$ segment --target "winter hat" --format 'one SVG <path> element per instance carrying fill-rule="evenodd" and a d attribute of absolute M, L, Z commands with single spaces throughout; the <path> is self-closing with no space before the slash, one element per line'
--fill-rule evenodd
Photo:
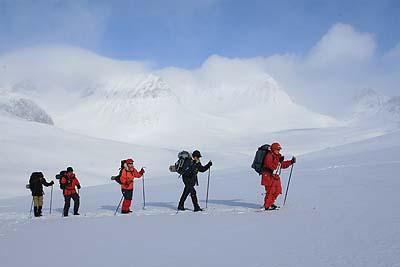
<path fill-rule="evenodd" d="M 126 162 L 127 164 L 131 164 L 135 161 L 134 160 L 130 158 L 131 159 L 127 159 Z"/>
<path fill-rule="evenodd" d="M 271 145 L 271 149 L 272 151 L 277 150 L 281 150 L 282 149 L 280 144 L 278 143 L 274 143 Z"/>
<path fill-rule="evenodd" d="M 68 167 L 67 170 L 67 172 L 73 172 L 73 168 L 72 167 Z"/>
<path fill-rule="evenodd" d="M 200 152 L 201 151 L 196 150 L 194 152 L 193 150 L 192 157 L 194 157 L 201 158 L 202 156 Z"/>

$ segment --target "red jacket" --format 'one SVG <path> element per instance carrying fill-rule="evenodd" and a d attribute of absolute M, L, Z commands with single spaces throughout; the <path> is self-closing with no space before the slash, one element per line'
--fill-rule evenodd
<path fill-rule="evenodd" d="M 138 171 L 133 167 L 128 171 L 124 168 L 122 171 L 120 179 L 121 181 L 121 189 L 132 190 L 133 190 L 134 184 L 133 180 L 136 178 L 141 178 L 144 172 L 143 168 L 140 172 Z"/>
<path fill-rule="evenodd" d="M 268 152 L 264 160 L 264 165 L 265 171 L 263 171 L 262 176 L 261 185 L 269 185 L 272 183 L 271 179 L 280 180 L 279 174 L 275 174 L 280 164 L 282 169 L 285 169 L 291 166 L 292 164 L 291 160 L 287 160 L 282 162 L 281 164 L 278 159 L 282 156 L 279 154 L 277 155 L 272 152 Z"/>
<path fill-rule="evenodd" d="M 64 188 L 63 193 L 65 196 L 69 196 L 72 195 L 76 193 L 75 187 L 76 187 L 80 188 L 80 184 L 78 179 L 77 178 L 74 173 L 66 173 L 61 179 L 61 181 L 60 181 L 62 185 L 65 185 L 65 190 Z"/>

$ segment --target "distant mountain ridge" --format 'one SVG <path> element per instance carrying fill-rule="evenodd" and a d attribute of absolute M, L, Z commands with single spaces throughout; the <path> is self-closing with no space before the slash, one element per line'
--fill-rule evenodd
<path fill-rule="evenodd" d="M 20 97 L 7 96 L 0 96 L 0 111 L 10 116 L 15 117 L 29 121 L 32 121 L 52 125 L 54 124 L 54 122 L 50 115 L 33 101 L 29 99 Z"/>
<path fill-rule="evenodd" d="M 389 97 L 378 93 L 372 89 L 365 89 L 353 98 L 354 105 L 353 112 L 353 122 L 364 124 L 373 123 L 377 125 L 385 125 L 389 123 L 393 123 L 395 125 L 400 125 L 400 96 Z"/>
<path fill-rule="evenodd" d="M 22 95 L 39 105 L 56 121 L 56 126 L 86 135 L 115 140 L 144 143 L 163 142 L 164 138 L 175 139 L 182 143 L 189 142 L 199 138 L 211 139 L 222 138 L 228 134 L 237 137 L 287 129 L 325 127 L 336 125 L 336 119 L 313 112 L 293 102 L 289 96 L 270 75 L 236 59 L 229 59 L 217 56 L 210 57 L 199 69 L 191 71 L 171 68 L 154 71 L 142 67 L 138 67 L 139 63 L 111 60 L 81 49 L 52 47 L 40 49 L 27 50 L 0 59 L 8 67 L 6 72 L 0 73 L 0 86 L 7 88 L 9 92 Z"/>

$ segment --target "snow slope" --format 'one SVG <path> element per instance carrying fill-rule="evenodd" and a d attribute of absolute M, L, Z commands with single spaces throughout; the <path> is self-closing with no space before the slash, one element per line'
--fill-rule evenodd
<path fill-rule="evenodd" d="M 136 181 L 133 215 L 112 215 L 120 196 L 118 187 L 114 184 L 85 188 L 81 190 L 82 205 L 80 217 L 61 218 L 62 201 L 59 190 L 55 190 L 52 216 L 47 214 L 49 194 L 46 195 L 46 216 L 39 219 L 27 219 L 31 199 L 27 197 L 14 198 L 0 201 L 1 226 L 0 255 L 5 266 L 71 266 L 71 261 L 77 266 L 275 266 L 400 266 L 400 214 L 393 211 L 400 198 L 397 189 L 400 183 L 396 175 L 400 170 L 400 131 L 300 156 L 294 168 L 286 207 L 276 212 L 256 212 L 262 202 L 261 187 L 257 176 L 249 167 L 225 168 L 211 172 L 210 196 L 209 207 L 206 212 L 200 213 L 187 212 L 176 214 L 174 210 L 182 187 L 180 180 L 168 173 L 146 176 L 146 210 L 142 210 L 141 180 Z M 206 187 L 206 174 L 201 174 L 198 191 L 203 207 Z M 282 183 L 286 186 L 289 170 L 282 173 Z M 70 251 L 71 257 L 63 257 L 60 248 Z M 287 155 L 292 152 L 284 149 L 283 153 Z M 185 206 L 192 207 L 189 201 Z M 19 256 L 22 250 L 25 257 Z M 281 195 L 279 203 L 284 199 Z M 205 155 L 205 161 L 210 158 Z"/>
<path fill-rule="evenodd" d="M 251 161 L 257 147 L 264 143 L 278 140 L 292 153 L 297 155 L 366 139 L 386 134 L 385 130 L 379 129 L 342 127 L 336 128 L 296 129 L 270 133 L 254 133 L 251 137 L 230 136 L 228 131 L 224 134 L 214 133 L 212 139 L 198 138 L 186 132 L 186 139 L 178 139 L 172 130 L 168 139 L 165 135 L 159 137 L 164 146 L 158 147 L 154 144 L 150 146 L 139 145 L 96 138 L 70 132 L 51 125 L 27 121 L 10 116 L 0 116 L 0 146 L 0 167 L 2 174 L 1 178 L 0 198 L 22 195 L 26 193 L 24 185 L 32 171 L 43 171 L 50 180 L 61 170 L 71 165 L 78 171 L 78 175 L 82 180 L 83 184 L 92 186 L 108 183 L 110 176 L 115 174 L 119 166 L 119 160 L 130 157 L 134 158 L 138 167 L 146 166 L 150 175 L 155 176 L 165 173 L 168 167 L 176 161 L 176 156 L 179 151 L 199 149 L 212 158 L 216 164 L 216 168 L 229 168 L 246 167 L 251 165 Z M 128 125 L 126 131 L 130 130 Z"/>
<path fill-rule="evenodd" d="M 166 149 L 100 139 L 69 132 L 54 126 L 0 115 L 0 165 L 1 173 L 0 180 L 2 184 L 0 188 L 0 198 L 22 195 L 26 193 L 25 185 L 29 179 L 30 174 L 35 171 L 42 171 L 49 180 L 53 179 L 55 175 L 68 166 L 73 166 L 83 185 L 90 186 L 110 183 L 110 176 L 116 174 L 120 165 L 120 160 L 133 157 L 138 168 L 145 166 L 150 176 L 158 176 L 168 170 L 168 166 L 176 162 L 178 152 L 184 149 L 191 151 L 195 149 L 202 149 L 200 144 L 186 147 L 179 144 L 174 144 L 173 149 Z M 236 150 L 230 151 L 210 152 L 221 167 L 230 165 L 239 166 L 248 165 L 245 154 L 237 154 Z"/>
<path fill-rule="evenodd" d="M 375 127 L 383 127 L 387 128 L 398 129 L 400 125 L 400 96 L 396 96 L 390 97 L 382 95 L 371 89 L 367 89 L 360 92 L 353 100 L 354 103 L 353 114 L 351 121 L 352 124 L 365 125 L 375 125 Z"/>
<path fill-rule="evenodd" d="M 118 172 L 120 159 L 131 157 L 135 158 L 137 166 L 145 166 L 155 173 L 163 172 L 170 160 L 176 158 L 176 153 L 169 150 L 145 148 L 141 146 L 92 138 L 67 132 L 53 126 L 0 116 L 1 134 L 0 139 L 0 157 L 1 179 L 0 197 L 20 195 L 26 193 L 24 186 L 33 171 L 43 171 L 46 177 L 51 180 L 59 171 L 64 169 L 68 166 L 73 166 L 77 171 L 77 175 L 82 178 L 82 184 L 91 185 L 108 183 L 110 176 Z M 153 155 L 158 155 L 155 159 Z"/>
<path fill-rule="evenodd" d="M 53 125 L 54 123 L 51 117 L 40 107 L 36 103 L 29 99 L 19 97 L 11 94 L 3 95 L 0 94 L 0 114 L 4 116 L 14 117 L 19 118 L 26 120 L 31 121 Z"/>

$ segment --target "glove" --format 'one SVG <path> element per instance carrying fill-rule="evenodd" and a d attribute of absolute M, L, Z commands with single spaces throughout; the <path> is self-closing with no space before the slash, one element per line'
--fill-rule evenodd
<path fill-rule="evenodd" d="M 54 181 L 52 181 L 51 180 L 50 185 L 54 185 Z"/>
<path fill-rule="evenodd" d="M 213 164 L 211 160 L 208 162 L 209 167 L 211 167 Z"/>
<path fill-rule="evenodd" d="M 145 173 L 145 170 L 142 168 L 141 167 L 140 173 L 143 174 Z"/>
<path fill-rule="evenodd" d="M 78 189 L 81 189 L 81 185 L 79 183 L 77 186 Z"/>
<path fill-rule="evenodd" d="M 284 156 L 282 156 L 279 158 L 279 162 L 282 163 L 284 160 Z"/>
<path fill-rule="evenodd" d="M 293 156 L 291 160 L 292 165 L 293 164 L 296 163 L 296 157 Z"/>

